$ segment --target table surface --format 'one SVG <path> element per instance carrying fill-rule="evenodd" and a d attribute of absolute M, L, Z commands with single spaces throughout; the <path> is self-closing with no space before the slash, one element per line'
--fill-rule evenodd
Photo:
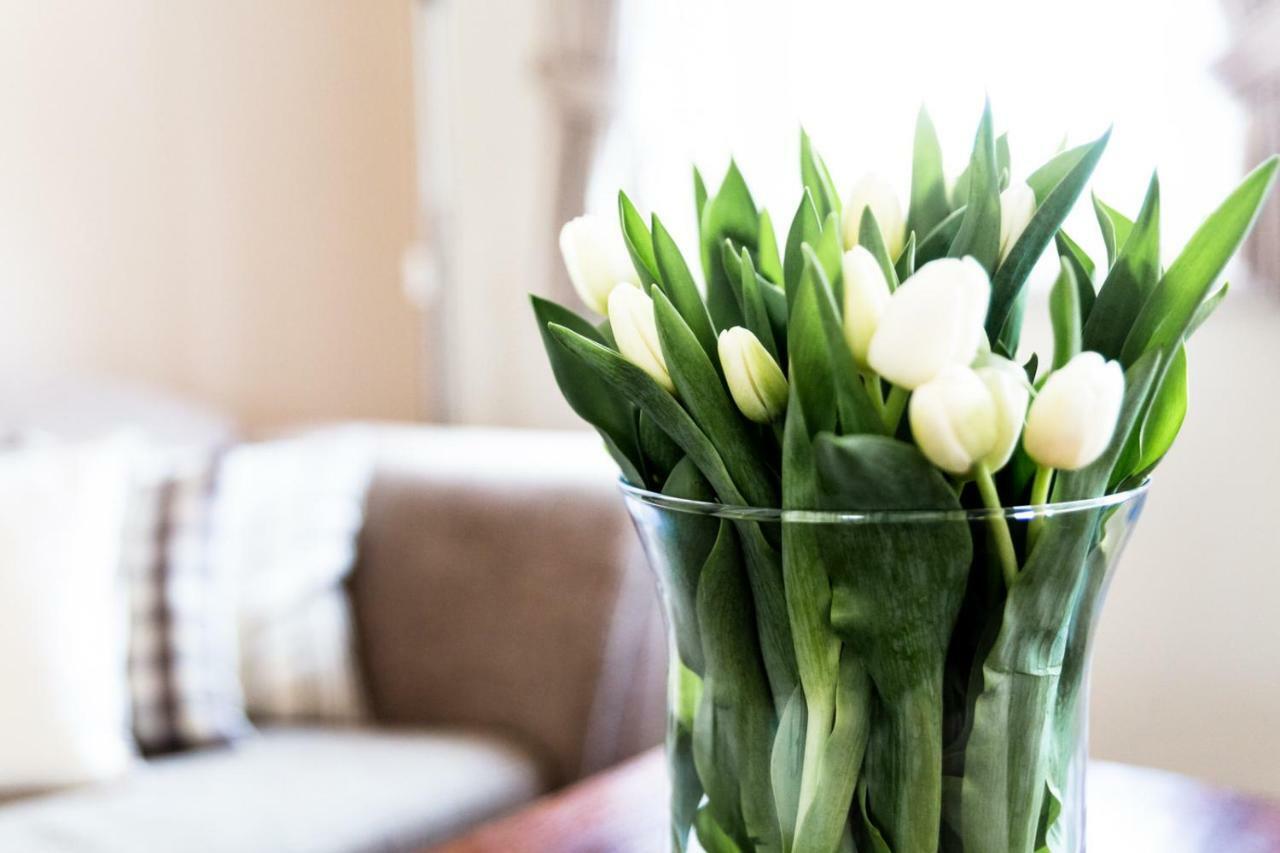
<path fill-rule="evenodd" d="M 1088 774 L 1088 846 L 1090 853 L 1142 853 L 1280 853 L 1280 804 L 1231 792 L 1167 772 L 1093 761 Z M 662 752 L 655 749 L 617 767 L 543 799 L 510 816 L 485 825 L 467 835 L 433 850 L 438 853 L 654 853 L 666 852 L 666 800 L 668 789 Z"/>

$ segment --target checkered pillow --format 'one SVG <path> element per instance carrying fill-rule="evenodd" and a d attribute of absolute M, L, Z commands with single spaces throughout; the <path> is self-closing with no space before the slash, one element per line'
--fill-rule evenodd
<path fill-rule="evenodd" d="M 130 592 L 131 624 L 129 675 L 135 740 L 145 755 L 161 754 L 201 746 L 230 743 L 252 730 L 245 713 L 240 681 L 236 626 L 236 592 L 232 575 L 213 566 L 210 544 L 220 455 L 201 453 L 157 453 L 146 459 L 138 473 L 125 530 L 124 571 Z"/>
<path fill-rule="evenodd" d="M 372 460 L 370 446 L 357 431 L 337 431 L 237 446 L 220 453 L 154 453 L 139 476 L 126 529 L 125 570 L 131 592 L 132 623 L 129 668 L 135 738 L 145 755 L 233 742 L 252 730 L 249 718 L 350 722 L 366 715 L 345 581 L 353 566 Z"/>

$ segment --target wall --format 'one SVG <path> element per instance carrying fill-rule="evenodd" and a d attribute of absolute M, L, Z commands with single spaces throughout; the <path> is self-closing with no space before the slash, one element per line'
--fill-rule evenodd
<path fill-rule="evenodd" d="M 423 106 L 436 121 L 435 138 L 447 153 L 447 197 L 439 203 L 449 226 L 443 250 L 447 264 L 441 331 L 443 416 L 454 423 L 549 427 L 581 424 L 558 395 L 529 307 L 528 292 L 549 293 L 551 264 L 560 262 L 555 240 L 561 223 L 554 221 L 556 132 L 549 94 L 539 71 L 552 4 L 529 0 L 434 0 L 425 23 L 438 29 L 424 38 L 426 48 L 441 51 L 444 57 L 428 67 L 448 79 L 434 88 L 445 103 Z M 423 157 L 440 156 L 439 147 Z"/>
<path fill-rule="evenodd" d="M 7 374 L 102 373 L 156 384 L 213 403 L 256 427 L 323 417 L 413 417 L 420 395 L 417 317 L 400 292 L 400 255 L 413 236 L 415 211 L 409 2 L 354 3 L 122 0 L 110 4 L 0 0 L 0 189 L 0 363 Z"/>

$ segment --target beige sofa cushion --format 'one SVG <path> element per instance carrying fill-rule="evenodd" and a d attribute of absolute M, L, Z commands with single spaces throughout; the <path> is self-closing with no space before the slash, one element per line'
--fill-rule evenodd
<path fill-rule="evenodd" d="M 313 853 L 408 849 L 440 840 L 535 797 L 543 788 L 537 765 L 523 751 L 496 737 L 455 731 L 422 731 L 336 729 L 268 729 L 230 749 L 190 753 L 154 761 L 119 781 L 0 805 L 0 850 L 30 853 L 146 853 L 181 850 L 190 853 L 251 853 L 258 851 Z"/>

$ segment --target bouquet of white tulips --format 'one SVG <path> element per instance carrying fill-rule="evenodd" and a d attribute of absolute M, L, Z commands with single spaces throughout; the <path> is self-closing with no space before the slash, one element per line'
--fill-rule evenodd
<path fill-rule="evenodd" d="M 770 214 L 758 208 L 734 164 L 714 195 L 694 171 L 702 286 L 657 215 L 646 221 L 623 193 L 618 229 L 586 216 L 565 224 L 559 241 L 571 279 L 588 308 L 608 318 L 598 323 L 536 296 L 533 307 L 559 387 L 574 410 L 595 428 L 620 466 L 629 502 L 663 590 L 671 636 L 670 731 L 673 842 L 677 849 L 905 853 L 1075 850 L 1083 842 L 1065 814 L 1081 812 L 1073 778 L 1091 627 L 1118 543 L 1114 526 L 1134 519 L 1147 479 L 1177 435 L 1187 408 L 1186 341 L 1227 295 L 1217 279 L 1251 227 L 1278 167 L 1274 157 L 1248 175 L 1166 266 L 1161 254 L 1159 184 L 1155 177 L 1133 219 L 1093 198 L 1107 258 L 1091 258 L 1062 228 L 1107 145 L 1107 136 L 1063 152 L 1014 183 L 1006 138 L 994 135 L 989 107 L 979 125 L 970 161 L 952 185 L 944 175 L 935 130 L 923 110 L 917 123 L 910 196 L 904 206 L 883 181 L 865 177 L 843 200 L 810 139 L 801 134 L 800 201 L 780 247 Z M 1061 268 L 1050 293 L 1053 354 L 1018 357 L 1029 273 L 1050 248 Z"/>

